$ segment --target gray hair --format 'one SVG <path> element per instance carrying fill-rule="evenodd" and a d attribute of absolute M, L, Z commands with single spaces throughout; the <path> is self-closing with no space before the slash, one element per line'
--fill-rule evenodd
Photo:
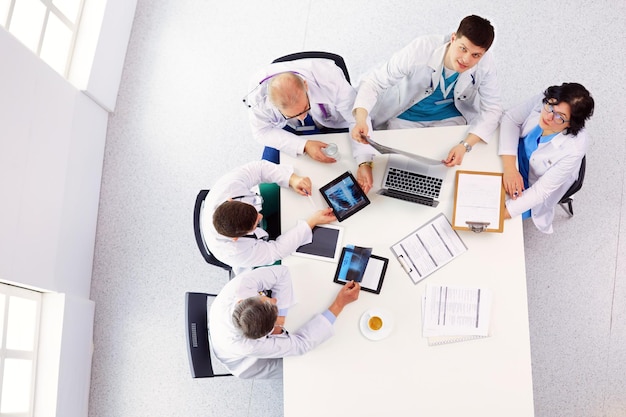
<path fill-rule="evenodd" d="M 260 296 L 254 296 L 240 301 L 236 306 L 233 313 L 232 319 L 235 326 L 240 329 L 245 337 L 251 339 L 258 339 L 267 335 L 273 330 L 278 314 L 278 310 L 276 306 L 270 302 L 262 300 Z"/>
<path fill-rule="evenodd" d="M 283 72 L 271 78 L 268 84 L 268 95 L 270 100 L 273 105 L 280 109 L 283 109 L 297 104 L 300 97 L 303 92 L 306 92 L 305 84 L 302 78 L 292 72 Z"/>

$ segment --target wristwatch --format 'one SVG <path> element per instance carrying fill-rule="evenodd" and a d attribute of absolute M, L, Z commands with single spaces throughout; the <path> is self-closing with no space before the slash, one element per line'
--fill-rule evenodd
<path fill-rule="evenodd" d="M 462 141 L 458 142 L 463 145 L 468 153 L 472 150 L 472 146 L 468 143 L 462 140 Z"/>

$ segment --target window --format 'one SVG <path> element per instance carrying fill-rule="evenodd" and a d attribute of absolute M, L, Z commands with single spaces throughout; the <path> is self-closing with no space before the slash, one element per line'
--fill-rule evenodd
<path fill-rule="evenodd" d="M 4 26 L 7 30 L 64 77 L 68 76 L 72 56 L 78 28 L 78 23 L 82 12 L 84 0 L 0 0 L 0 25 Z"/>
<path fill-rule="evenodd" d="M 33 411 L 36 365 L 42 293 L 0 283 L 0 417 L 32 417 Z"/>

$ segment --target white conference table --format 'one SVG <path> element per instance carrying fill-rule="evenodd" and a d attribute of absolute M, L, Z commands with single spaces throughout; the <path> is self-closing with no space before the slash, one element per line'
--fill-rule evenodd
<path fill-rule="evenodd" d="M 376 156 L 374 168 L 374 189 L 368 193 L 371 204 L 340 224 L 344 229 L 342 246 L 349 244 L 374 248 L 372 253 L 390 259 L 380 295 L 361 291 L 359 299 L 346 307 L 335 321 L 335 336 L 304 356 L 284 358 L 284 412 L 286 417 L 330 416 L 463 416 L 526 417 L 534 415 L 523 232 L 520 218 L 505 221 L 504 233 L 488 233 L 458 232 L 469 250 L 419 283 L 414 284 L 391 252 L 390 246 L 441 212 L 451 221 L 455 173 L 456 169 L 501 172 L 503 167 L 497 153 L 497 134 L 489 144 L 480 143 L 465 157 L 461 166 L 450 170 L 442 188 L 439 207 L 433 208 L 377 195 L 387 156 Z M 421 301 L 426 283 L 435 284 L 490 288 L 494 293 L 489 338 L 429 347 L 421 333 Z M 286 328 L 295 329 L 329 306 L 340 288 L 333 280 L 337 264 L 290 255 L 282 261 L 290 268 L 298 304 L 291 308 L 286 320 Z M 437 159 L 444 158 L 451 147 L 465 136 L 467 126 L 384 131 L 374 131 L 373 138 L 379 143 Z M 343 156 L 336 164 L 321 164 L 304 155 L 295 159 L 281 153 L 281 163 L 294 165 L 297 174 L 311 177 L 313 184 L 313 198 L 318 208 L 327 207 L 318 189 L 348 169 L 356 176 L 356 163 L 352 157 L 348 134 L 321 135 L 320 140 L 337 143 Z M 393 314 L 394 326 L 390 336 L 374 342 L 362 335 L 359 326 L 360 316 L 370 308 L 384 308 Z M 308 199 L 291 191 L 281 193 L 282 226 L 285 231 L 314 211 Z"/>

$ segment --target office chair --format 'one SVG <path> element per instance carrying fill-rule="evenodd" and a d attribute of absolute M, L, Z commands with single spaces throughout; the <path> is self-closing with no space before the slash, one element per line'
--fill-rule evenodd
<path fill-rule="evenodd" d="M 272 63 L 292 61 L 302 59 L 316 58 L 319 59 L 328 59 L 334 61 L 337 66 L 341 69 L 348 83 L 350 83 L 350 77 L 344 59 L 340 56 L 334 53 L 319 51 L 304 51 L 286 55 L 275 59 Z M 263 151 L 262 159 L 278 164 L 280 163 L 279 155 L 279 151 L 274 148 L 269 147 L 265 147 Z M 336 133 L 346 131 L 343 129 L 328 129 L 326 133 Z"/>
<path fill-rule="evenodd" d="M 350 78 L 344 59 L 340 56 L 336 54 L 328 52 L 318 51 L 306 51 L 289 54 L 275 59 L 272 63 L 292 61 L 300 59 L 316 58 L 327 59 L 333 60 L 338 67 L 342 70 L 347 81 L 350 83 Z"/>
<path fill-rule="evenodd" d="M 574 214 L 573 209 L 573 200 L 571 196 L 580 190 L 583 184 L 586 168 L 586 156 L 584 156 L 581 162 L 578 179 L 573 183 L 560 200 L 558 204 L 565 210 L 569 217 L 573 217 Z"/>
<path fill-rule="evenodd" d="M 186 322 L 186 330 L 187 348 L 191 372 L 193 378 L 207 378 L 229 376 L 233 375 L 229 373 L 215 373 L 212 364 L 207 312 L 208 311 L 207 302 L 210 296 L 213 300 L 217 294 L 212 294 L 192 292 L 185 292 Z"/>
<path fill-rule="evenodd" d="M 200 217 L 205 199 L 210 190 L 201 190 L 198 194 L 195 202 L 193 219 L 195 239 L 201 254 L 207 263 L 217 266 L 226 270 L 232 277 L 232 267 L 220 261 L 211 253 L 204 240 L 200 226 Z"/>

